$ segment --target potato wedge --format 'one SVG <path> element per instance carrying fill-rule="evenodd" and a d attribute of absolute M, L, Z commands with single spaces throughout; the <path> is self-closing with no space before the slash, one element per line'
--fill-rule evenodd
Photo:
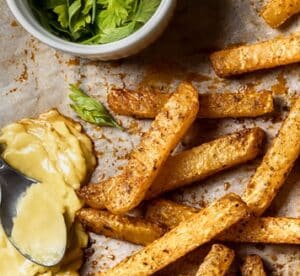
<path fill-rule="evenodd" d="M 150 128 L 143 137 L 138 147 L 131 152 L 128 163 L 121 174 L 106 181 L 99 184 L 101 188 L 98 198 L 103 201 L 97 207 L 105 207 L 113 213 L 124 213 L 134 208 L 143 200 L 148 189 L 153 182 L 171 152 L 176 146 L 195 119 L 199 108 L 198 97 L 197 91 L 189 83 L 181 83 L 177 90 L 166 103 L 152 123 Z M 79 195 L 87 194 L 84 188 Z"/>
<path fill-rule="evenodd" d="M 142 245 L 146 245 L 161 237 L 165 233 L 166 229 L 156 223 L 152 223 L 140 218 L 132 217 L 121 215 L 115 215 L 108 212 L 109 211 L 98 210 L 90 208 L 83 208 L 77 212 L 77 217 L 82 224 L 89 230 L 95 233 L 99 234 L 116 239 L 125 240 L 133 243 Z"/>
<path fill-rule="evenodd" d="M 193 181 L 200 180 L 213 174 L 242 163 L 253 159 L 259 154 L 264 134 L 262 130 L 258 128 L 253 128 L 230 134 L 207 143 L 201 145 L 190 150 L 184 151 L 172 157 L 169 157 L 148 191 L 145 198 L 149 199 L 166 191 L 190 184 Z M 102 208 L 105 200 L 103 193 L 103 187 L 98 184 L 92 184 L 82 188 L 78 193 L 81 198 L 90 206 L 94 208 Z"/>
<path fill-rule="evenodd" d="M 235 242 L 258 243 L 290 244 L 300 244 L 300 218 L 268 217 L 257 218 L 253 217 L 246 221 L 242 221 L 226 230 L 215 238 L 217 240 Z M 158 199 L 152 201 L 147 205 L 147 209 L 145 217 L 149 221 L 158 223 L 162 225 L 165 225 L 169 228 L 175 228 L 178 224 L 194 215 L 198 210 L 198 209 L 190 207 L 167 200 Z"/>
<path fill-rule="evenodd" d="M 263 263 L 261 259 L 258 255 L 250 255 L 248 256 L 247 256 L 241 268 L 241 272 L 242 276 L 266 276 L 265 269 L 264 271 Z"/>
<path fill-rule="evenodd" d="M 262 18 L 264 19 L 267 24 L 273 28 L 276 28 L 283 24 L 287 19 L 296 14 L 300 12 L 300 1 L 298 0 L 269 0 L 262 10 L 261 13 Z"/>
<path fill-rule="evenodd" d="M 248 217 L 248 210 L 246 205 L 236 194 L 228 194 L 193 216 L 187 220 L 183 222 L 160 238 L 139 251 L 116 266 L 103 273 L 99 272 L 98 275 L 129 275 L 133 276 L 150 275 L 181 257 L 204 243 L 209 241 L 218 234 L 243 218 Z"/>
<path fill-rule="evenodd" d="M 264 132 L 259 128 L 254 128 L 252 129 L 248 129 L 225 136 L 212 141 L 182 152 L 169 158 L 147 192 L 146 197 L 148 199 L 155 197 L 165 192 L 179 188 L 201 180 L 211 175 L 242 163 L 244 163 L 255 158 L 259 154 L 264 136 Z"/>
<path fill-rule="evenodd" d="M 251 179 L 242 197 L 254 214 L 260 216 L 269 206 L 287 177 L 300 153 L 300 97 L 294 103 L 290 111 L 288 116 L 283 123 L 276 138 L 274 140 L 264 157 L 260 165 Z"/>
<path fill-rule="evenodd" d="M 269 91 L 262 91 L 260 92 L 232 93 L 211 93 L 199 95 L 199 101 L 201 104 L 197 117 L 202 118 L 251 117 L 255 117 L 270 113 L 274 110 L 272 93 Z M 138 91 L 122 89 L 112 89 L 108 95 L 108 102 L 111 109 L 118 114 L 137 117 L 138 118 L 154 118 L 159 112 L 165 103 L 172 94 L 168 93 L 164 93 L 157 91 Z"/>
<path fill-rule="evenodd" d="M 300 33 L 296 33 L 285 37 L 281 37 L 266 41 L 237 47 L 214 52 L 210 57 L 212 65 L 217 75 L 221 77 L 229 77 L 229 76 L 241 74 L 257 70 L 271 68 L 298 62 L 300 61 Z"/>
<path fill-rule="evenodd" d="M 196 274 L 196 276 L 210 276 L 214 275 L 221 276 L 225 275 L 234 259 L 235 253 L 234 255 L 234 251 L 225 246 L 221 244 L 214 244 L 208 254 L 205 258 L 203 262 L 200 266 Z"/>

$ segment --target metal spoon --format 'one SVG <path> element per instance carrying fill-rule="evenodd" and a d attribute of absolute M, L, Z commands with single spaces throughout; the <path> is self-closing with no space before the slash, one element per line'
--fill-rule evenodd
<path fill-rule="evenodd" d="M 40 265 L 48 267 L 53 266 L 57 264 L 61 261 L 64 256 L 65 251 L 54 260 L 51 263 L 47 262 L 47 264 L 41 263 L 33 258 L 27 253 L 22 251 L 13 241 L 11 237 L 14 224 L 14 220 L 13 220 L 17 213 L 17 205 L 19 199 L 30 186 L 37 183 L 37 181 L 26 176 L 14 169 L 9 166 L 4 160 L 0 158 L 0 198 L 1 202 L 0 209 L 0 217 L 3 229 L 5 233 L 9 240 L 12 244 L 24 257 L 33 262 Z M 34 239 L 34 236 L 31 238 Z"/>

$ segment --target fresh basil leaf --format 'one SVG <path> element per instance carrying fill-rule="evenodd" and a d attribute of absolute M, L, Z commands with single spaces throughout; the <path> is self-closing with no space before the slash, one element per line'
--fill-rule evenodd
<path fill-rule="evenodd" d="M 86 121 L 100 126 L 104 126 L 115 127 L 122 129 L 122 128 L 114 119 L 109 113 L 102 103 L 99 102 L 93 98 L 90 97 L 77 87 L 71 84 L 69 88 L 70 88 L 71 92 L 69 97 L 74 103 L 70 105 L 73 110 L 78 114 L 80 118 Z"/>

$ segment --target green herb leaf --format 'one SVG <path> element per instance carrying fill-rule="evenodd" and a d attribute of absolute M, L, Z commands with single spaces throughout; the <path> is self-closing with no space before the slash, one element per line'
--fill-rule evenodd
<path fill-rule="evenodd" d="M 69 24 L 68 11 L 68 6 L 65 4 L 60 5 L 56 6 L 53 10 L 58 16 L 58 20 L 60 24 L 63 28 L 68 28 Z"/>
<path fill-rule="evenodd" d="M 133 20 L 138 21 L 136 22 L 146 23 L 152 16 L 158 7 L 161 1 L 162 0 L 140 0 L 140 3 L 137 12 L 134 16 Z"/>
<path fill-rule="evenodd" d="M 125 1 L 119 0 L 110 0 L 107 9 L 104 10 L 100 12 L 98 18 L 97 23 L 98 27 L 100 30 L 104 30 L 108 28 L 115 28 L 120 26 L 124 23 L 125 23 L 127 19 L 129 14 L 126 5 Z"/>
<path fill-rule="evenodd" d="M 133 33 L 149 20 L 159 5 L 162 0 L 42 0 L 27 0 L 32 9 L 35 16 L 41 24 L 49 31 L 58 36 L 68 40 L 85 44 L 103 44 L 119 40 Z"/>
<path fill-rule="evenodd" d="M 93 98 L 90 97 L 77 87 L 71 83 L 69 89 L 73 92 L 69 96 L 74 103 L 70 105 L 73 110 L 78 114 L 80 118 L 88 122 L 101 126 L 118 127 L 116 128 L 123 129 L 114 119 L 109 113 L 102 103 L 99 102 Z"/>

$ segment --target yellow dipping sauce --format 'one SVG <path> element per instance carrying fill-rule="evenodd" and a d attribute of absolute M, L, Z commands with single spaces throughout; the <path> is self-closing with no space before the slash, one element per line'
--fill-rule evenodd
<path fill-rule="evenodd" d="M 42 261 L 49 261 L 64 250 L 64 245 L 67 238 L 67 251 L 61 263 L 51 268 L 39 266 L 25 259 L 8 241 L 0 225 L 0 276 L 61 275 L 78 275 L 78 270 L 82 263 L 82 250 L 87 244 L 88 237 L 79 223 L 74 222 L 76 211 L 82 207 L 82 203 L 78 198 L 75 192 L 89 177 L 95 166 L 96 162 L 93 152 L 92 142 L 82 131 L 82 127 L 78 124 L 60 114 L 54 109 L 47 113 L 40 115 L 38 119 L 24 119 L 17 123 L 10 124 L 2 129 L 0 137 L 0 144 L 4 144 L 4 150 L 2 156 L 10 165 L 26 175 L 39 181 L 39 183 L 32 185 L 18 203 L 17 212 L 12 233 L 12 238 L 17 245 Z M 65 232 L 65 222 L 67 231 Z"/>

